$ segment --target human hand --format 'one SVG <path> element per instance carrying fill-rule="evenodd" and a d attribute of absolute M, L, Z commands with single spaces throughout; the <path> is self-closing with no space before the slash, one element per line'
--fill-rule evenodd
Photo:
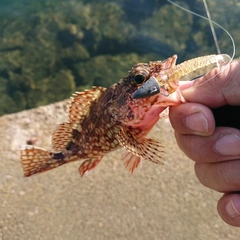
<path fill-rule="evenodd" d="M 219 214 L 225 222 L 231 225 L 240 227 L 240 130 L 235 128 L 227 127 L 215 127 L 215 120 L 211 109 L 227 105 L 231 105 L 240 106 L 240 61 L 235 61 L 226 67 L 216 76 L 219 71 L 218 69 L 213 70 L 208 74 L 201 78 L 193 82 L 182 83 L 181 87 L 183 96 L 188 102 L 175 107 L 170 107 L 169 115 L 171 123 L 175 131 L 175 136 L 180 149 L 190 158 L 195 161 L 195 171 L 199 180 L 203 185 L 217 191 L 225 194 L 219 199 L 217 208 Z M 213 76 L 209 82 L 205 81 Z"/>

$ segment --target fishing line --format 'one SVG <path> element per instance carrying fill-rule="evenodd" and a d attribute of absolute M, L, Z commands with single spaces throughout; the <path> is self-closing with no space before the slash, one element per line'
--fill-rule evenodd
<path fill-rule="evenodd" d="M 211 19 L 211 15 L 207 4 L 206 0 L 203 0 L 204 5 L 207 15 L 207 17 L 209 21 L 209 23 L 213 37 L 217 51 L 220 56 L 221 53 L 220 48 L 218 42 L 215 30 Z"/>
<path fill-rule="evenodd" d="M 235 55 L 235 44 L 234 40 L 232 36 L 226 29 L 216 22 L 212 20 L 209 18 L 203 16 L 197 13 L 187 9 L 170 0 L 165 0 L 168 2 L 184 11 L 192 14 L 198 17 L 208 21 L 208 22 L 213 24 L 223 30 L 229 37 L 231 41 L 233 48 L 233 50 L 232 55 L 230 61 L 225 65 L 227 66 L 222 67 L 222 69 L 216 74 L 210 78 L 206 81 L 198 85 L 199 86 L 200 86 L 206 83 L 215 77 L 223 71 L 232 61 Z"/>

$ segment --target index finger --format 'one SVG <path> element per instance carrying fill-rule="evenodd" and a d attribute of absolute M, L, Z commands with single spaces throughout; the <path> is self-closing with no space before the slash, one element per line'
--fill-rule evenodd
<path fill-rule="evenodd" d="M 204 76 L 192 82 L 182 83 L 181 84 L 182 94 L 185 99 L 189 102 L 194 102 L 203 104 L 211 108 L 214 108 L 226 105 L 236 105 L 236 106 L 240 105 L 240 61 L 233 61 L 232 63 L 225 66 L 220 69 L 215 69 L 210 72 Z M 186 89 L 184 88 L 189 87 Z"/>

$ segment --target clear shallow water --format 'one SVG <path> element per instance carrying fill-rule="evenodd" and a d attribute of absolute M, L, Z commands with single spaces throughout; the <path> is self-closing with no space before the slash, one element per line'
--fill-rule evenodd
<path fill-rule="evenodd" d="M 13 1 L 1 0 L 0 5 L 0 115 L 15 112 L 68 98 L 73 91 L 85 89 L 93 85 L 108 86 L 123 77 L 134 63 L 152 60 L 162 60 L 174 54 L 178 54 L 179 62 L 187 59 L 213 53 L 217 53 L 208 22 L 185 12 L 164 1 L 147 0 L 141 1 L 134 0 L 130 1 L 126 0 L 117 1 L 45 0 L 40 1 L 26 0 L 17 0 Z M 209 0 L 208 2 L 213 20 L 225 27 L 233 36 L 236 43 L 237 51 L 236 57 L 239 57 L 239 29 L 240 3 L 236 0 L 229 1 L 219 0 Z M 216 27 L 220 48 L 223 53 L 232 54 L 232 46 L 229 37 L 220 29 Z M 177 2 L 183 6 L 205 16 L 205 11 L 201 0 Z"/>

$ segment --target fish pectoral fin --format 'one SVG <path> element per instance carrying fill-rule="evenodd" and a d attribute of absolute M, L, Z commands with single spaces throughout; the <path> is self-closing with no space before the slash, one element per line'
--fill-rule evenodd
<path fill-rule="evenodd" d="M 82 92 L 77 92 L 73 94 L 69 103 L 67 113 L 68 111 L 69 121 L 70 121 L 76 126 L 77 126 L 82 122 L 86 115 L 88 113 L 91 106 L 102 94 L 106 89 L 107 88 L 101 87 L 95 87 L 95 86 L 90 89 L 88 89 Z"/>
<path fill-rule="evenodd" d="M 124 167 L 131 173 L 133 173 L 135 169 L 142 166 L 142 162 L 141 157 L 138 156 L 130 152 L 126 151 L 122 156 L 122 159 Z"/>
<path fill-rule="evenodd" d="M 82 178 L 85 174 L 86 175 L 98 165 L 103 157 L 104 156 L 101 156 L 97 158 L 89 159 L 85 160 L 80 166 L 78 170 L 78 171 Z"/>
<path fill-rule="evenodd" d="M 73 128 L 73 124 L 71 123 L 66 122 L 66 123 L 59 124 L 54 131 L 52 135 L 52 146 L 55 151 L 63 151 L 67 146 L 72 139 Z"/>
<path fill-rule="evenodd" d="M 121 146 L 134 155 L 141 157 L 146 160 L 150 161 L 157 164 L 163 164 L 165 160 L 162 156 L 164 152 L 163 150 L 163 146 L 157 141 L 153 139 L 141 137 L 141 138 L 133 135 L 129 129 L 125 128 L 120 131 L 120 132 L 118 136 L 118 140 Z"/>

